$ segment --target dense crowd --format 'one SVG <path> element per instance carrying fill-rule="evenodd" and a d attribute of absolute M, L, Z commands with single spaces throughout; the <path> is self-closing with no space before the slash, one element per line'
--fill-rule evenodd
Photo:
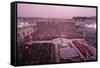
<path fill-rule="evenodd" d="M 36 43 L 30 44 L 30 45 L 25 42 L 27 42 L 34 41 L 32 42 L 36 41 L 51 40 L 55 38 L 64 36 L 65 35 L 66 37 L 75 38 L 79 37 L 80 38 L 82 37 L 83 39 L 84 34 L 83 36 L 84 29 L 80 27 L 77 28 L 73 23 L 63 23 L 45 24 L 42 23 L 42 24 L 43 25 L 39 24 L 37 29 L 38 29 L 35 33 L 31 33 L 31 35 L 26 36 L 23 40 L 19 41 L 21 40 L 18 40 L 17 47 L 17 62 L 19 65 L 22 64 L 20 65 L 24 64 L 22 65 L 27 64 L 39 64 L 54 63 L 56 62 L 55 57 L 55 52 L 54 54 L 55 49 L 54 44 L 50 43 Z M 87 40 L 88 45 L 91 45 L 96 47 L 96 38 L 95 36 L 97 35 L 93 34 L 89 31 L 86 31 L 85 38 L 86 42 Z M 89 56 L 93 55 L 89 53 L 91 53 L 87 47 L 82 44 L 80 44 L 74 41 L 73 43 L 85 57 L 86 59 L 87 57 L 87 51 L 90 55 Z M 61 62 L 67 62 L 65 61 L 69 62 L 73 60 L 68 59 L 60 59 Z M 81 60 L 80 56 L 77 56 L 72 58 L 77 59 L 77 57 L 80 61 Z M 91 33 L 91 35 L 89 34 Z"/>
<path fill-rule="evenodd" d="M 46 43 L 41 44 L 39 43 L 35 43 L 30 45 L 24 44 L 21 45 L 23 46 L 17 46 L 17 63 L 20 64 L 24 64 L 22 65 L 27 64 L 39 64 L 50 63 L 54 63 L 55 59 L 54 58 L 54 54 L 53 56 L 54 52 L 53 54 L 54 50 L 53 44 L 48 43 L 50 44 Z"/>

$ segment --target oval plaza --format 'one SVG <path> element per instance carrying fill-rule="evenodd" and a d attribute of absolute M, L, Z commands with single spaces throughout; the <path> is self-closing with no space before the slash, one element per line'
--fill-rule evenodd
<path fill-rule="evenodd" d="M 37 64 L 48 63 L 71 62 L 83 61 L 94 60 L 96 59 L 96 32 L 95 17 L 90 17 L 87 19 L 76 17 L 78 18 L 66 19 L 50 18 L 32 17 L 19 17 L 17 20 L 17 47 L 18 61 L 16 61 L 20 64 Z M 76 19 L 79 18 L 78 20 Z"/>

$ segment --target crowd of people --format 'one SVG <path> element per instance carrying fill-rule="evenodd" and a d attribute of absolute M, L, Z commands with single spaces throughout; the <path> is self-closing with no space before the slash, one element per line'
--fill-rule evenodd
<path fill-rule="evenodd" d="M 35 43 L 30 45 L 26 44 L 22 44 L 22 46 L 17 46 L 17 61 L 19 65 L 22 64 L 20 65 L 24 64 L 22 65 L 27 64 L 39 64 L 50 63 L 54 63 L 54 59 L 55 61 L 54 57 L 54 53 L 52 52 L 54 52 L 54 48 L 53 44 L 49 43 L 50 44 L 46 43 L 41 43 L 43 44 L 37 43 Z"/>
<path fill-rule="evenodd" d="M 51 40 L 55 38 L 65 36 L 71 38 L 75 38 L 79 37 L 80 39 L 80 37 L 85 38 L 83 37 L 84 35 L 82 34 L 84 30 L 85 29 L 81 28 L 82 27 L 78 28 L 72 23 L 58 23 L 50 24 L 52 23 L 47 24 L 43 24 L 43 23 L 39 25 L 38 26 L 37 30 L 38 29 L 35 33 L 31 33 L 31 35 L 26 36 L 23 40 L 19 41 L 21 40 L 18 41 L 17 48 L 17 62 L 19 65 L 22 64 L 20 65 L 24 64 L 22 65 L 27 64 L 43 64 L 54 63 L 56 62 L 55 57 L 55 52 L 54 54 L 55 49 L 54 44 L 50 43 L 38 43 L 28 44 L 25 42 L 36 41 Z M 84 56 L 87 57 L 86 52 L 87 50 L 90 53 L 89 49 L 85 46 L 82 44 L 80 44 L 74 41 L 73 43 Z M 90 34 L 86 32 L 86 33 L 85 37 L 86 36 L 85 40 L 87 41 L 88 45 L 96 46 L 96 40 L 95 36 L 94 38 L 90 38 L 96 35 L 92 35 L 92 33 L 90 37 Z M 65 61 L 69 62 L 73 60 L 68 59 L 64 60 L 65 59 L 60 59 L 61 62 L 67 62 Z M 80 60 L 82 59 L 78 56 L 77 56 L 73 58 L 78 58 Z M 81 31 L 80 28 L 82 29 Z"/>

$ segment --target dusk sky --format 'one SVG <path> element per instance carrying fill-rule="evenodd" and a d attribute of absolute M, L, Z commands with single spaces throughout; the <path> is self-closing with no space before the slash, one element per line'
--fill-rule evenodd
<path fill-rule="evenodd" d="M 16 16 L 21 17 L 40 17 L 55 18 L 72 18 L 74 16 L 96 16 L 96 8 L 84 7 L 80 7 L 66 6 L 58 6 L 52 5 L 54 6 L 50 5 L 43 5 L 29 4 L 18 4 L 17 9 L 17 13 L 18 15 Z"/>

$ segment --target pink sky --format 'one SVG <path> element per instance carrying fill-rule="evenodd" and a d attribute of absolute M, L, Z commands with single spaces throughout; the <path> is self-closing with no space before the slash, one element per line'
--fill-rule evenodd
<path fill-rule="evenodd" d="M 17 9 L 17 16 L 20 17 L 41 17 L 56 18 L 72 18 L 74 16 L 96 16 L 96 8 L 84 7 L 80 7 L 66 6 L 58 6 L 52 5 L 54 6 L 50 5 L 45 5 L 31 4 L 18 4 Z"/>

